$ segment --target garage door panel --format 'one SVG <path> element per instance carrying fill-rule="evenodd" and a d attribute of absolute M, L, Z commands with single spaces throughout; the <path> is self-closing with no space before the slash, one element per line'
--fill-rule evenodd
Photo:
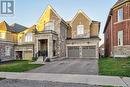
<path fill-rule="evenodd" d="M 96 56 L 96 46 L 71 46 L 69 47 L 68 48 L 68 57 L 73 58 L 95 58 Z"/>
<path fill-rule="evenodd" d="M 96 47 L 94 46 L 83 46 L 82 49 L 82 57 L 96 57 Z"/>
<path fill-rule="evenodd" d="M 68 47 L 68 56 L 71 57 L 80 57 L 79 52 L 79 47 L 77 46 L 71 46 L 73 47 Z"/>
<path fill-rule="evenodd" d="M 33 56 L 33 53 L 30 51 L 26 51 L 24 54 L 24 59 L 27 60 L 31 60 Z"/>

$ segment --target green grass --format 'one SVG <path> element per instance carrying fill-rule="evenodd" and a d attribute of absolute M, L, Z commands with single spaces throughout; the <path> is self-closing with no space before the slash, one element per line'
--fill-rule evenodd
<path fill-rule="evenodd" d="M 128 58 L 115 58 L 117 59 L 111 58 L 102 58 L 104 59 L 99 59 L 99 74 L 101 75 L 116 76 L 125 76 L 130 77 L 130 59 Z"/>
<path fill-rule="evenodd" d="M 43 66 L 39 64 L 40 65 L 33 64 L 29 64 L 28 65 L 29 61 L 23 60 L 15 60 L 17 61 L 12 61 L 8 63 L 2 64 L 0 66 L 0 72 L 22 72 L 31 70 L 38 67 Z"/>

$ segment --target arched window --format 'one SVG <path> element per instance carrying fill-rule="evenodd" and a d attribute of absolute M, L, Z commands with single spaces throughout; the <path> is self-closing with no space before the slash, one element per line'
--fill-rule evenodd
<path fill-rule="evenodd" d="M 25 42 L 32 42 L 33 37 L 32 39 L 32 33 L 27 33 L 25 37 Z"/>
<path fill-rule="evenodd" d="M 45 24 L 45 30 L 53 30 L 54 32 L 54 22 L 52 21 Z"/>
<path fill-rule="evenodd" d="M 78 25 L 77 28 L 77 35 L 81 35 L 84 34 L 84 25 Z"/>

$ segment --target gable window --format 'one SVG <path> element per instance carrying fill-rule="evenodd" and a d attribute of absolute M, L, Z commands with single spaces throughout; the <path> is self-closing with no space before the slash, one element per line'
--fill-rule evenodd
<path fill-rule="evenodd" d="M 45 24 L 45 30 L 50 30 L 54 31 L 54 22 L 49 22 Z"/>
<path fill-rule="evenodd" d="M 84 34 L 84 25 L 78 25 L 77 28 L 77 35 L 81 35 Z"/>
<path fill-rule="evenodd" d="M 121 9 L 118 9 L 118 22 L 119 22 L 123 20 L 123 8 L 119 8 Z"/>
<path fill-rule="evenodd" d="M 11 48 L 9 46 L 5 46 L 5 56 L 10 56 Z"/>
<path fill-rule="evenodd" d="M 27 33 L 25 37 L 25 42 L 32 42 L 33 37 L 32 39 L 32 33 Z"/>
<path fill-rule="evenodd" d="M 118 32 L 118 46 L 123 46 L 123 30 L 119 31 Z"/>

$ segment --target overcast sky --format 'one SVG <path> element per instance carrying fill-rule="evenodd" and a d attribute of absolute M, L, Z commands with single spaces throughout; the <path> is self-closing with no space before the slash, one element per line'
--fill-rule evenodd
<path fill-rule="evenodd" d="M 101 22 L 100 37 L 103 39 L 103 35 L 102 34 L 105 24 L 108 14 L 110 9 L 117 0 L 15 0 L 15 12 L 14 16 L 10 17 L 4 17 L 0 16 L 0 21 L 6 20 L 5 21 L 9 24 L 17 23 L 28 27 L 29 27 L 34 24 L 37 24 L 37 22 L 39 18 L 40 17 L 47 6 L 48 4 L 52 5 L 52 6 L 62 18 L 66 21 L 67 21 L 71 20 L 79 9 L 83 10 L 86 14 L 87 15 L 93 20 L 99 21 Z M 103 43 L 103 40 L 100 43 L 100 44 Z"/>

